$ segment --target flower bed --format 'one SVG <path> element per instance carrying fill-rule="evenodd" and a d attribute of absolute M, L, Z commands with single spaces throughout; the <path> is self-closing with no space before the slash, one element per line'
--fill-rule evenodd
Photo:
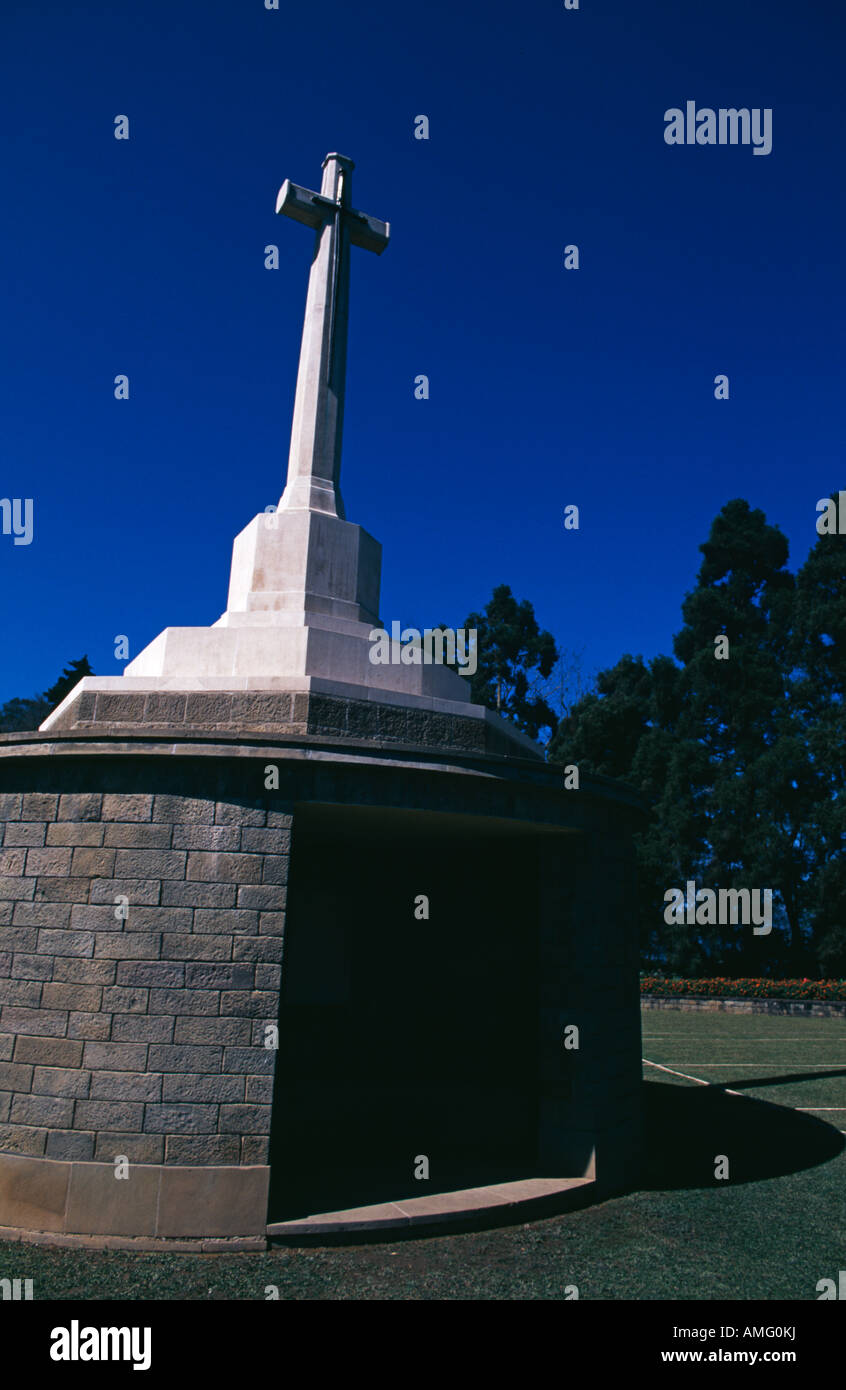
<path fill-rule="evenodd" d="M 718 977 L 699 979 L 666 978 L 641 974 L 640 991 L 642 995 L 673 997 L 695 996 L 700 997 L 761 998 L 833 1001 L 846 1001 L 846 979 L 813 980 L 807 979 L 730 978 Z"/>

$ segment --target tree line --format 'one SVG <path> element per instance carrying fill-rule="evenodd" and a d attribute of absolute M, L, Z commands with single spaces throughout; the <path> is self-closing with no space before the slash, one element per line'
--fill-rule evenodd
<path fill-rule="evenodd" d="M 846 748 L 846 536 L 832 529 L 818 537 L 798 574 L 788 570 L 788 543 L 783 533 L 744 499 L 724 505 L 710 528 L 695 586 L 684 600 L 671 654 L 648 659 L 627 653 L 580 692 L 578 662 L 559 653 L 551 634 L 539 630 L 531 603 L 516 601 L 507 586 L 498 587 L 486 609 L 464 620 L 479 630 L 479 664 L 472 695 L 545 743 L 548 761 L 625 781 L 641 793 L 648 811 L 636 840 L 639 881 L 636 903 L 643 968 L 687 975 L 846 974 L 846 798 L 843 791 Z M 758 937 L 742 925 L 677 926 L 664 922 L 665 893 L 694 881 L 698 887 L 773 889 L 774 929 Z M 550 700 L 550 678 L 557 669 L 576 682 L 577 695 L 557 713 Z"/>

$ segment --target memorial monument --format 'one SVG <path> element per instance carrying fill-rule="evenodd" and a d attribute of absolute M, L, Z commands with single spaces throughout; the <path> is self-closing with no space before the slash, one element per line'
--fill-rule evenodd
<path fill-rule="evenodd" d="M 446 1220 L 619 1187 L 636 1178 L 639 1158 L 639 1010 L 630 835 L 640 808 L 627 789 L 585 776 L 570 790 L 530 738 L 471 700 L 468 682 L 442 660 L 373 661 L 379 618 L 380 544 L 346 517 L 339 489 L 352 246 L 382 254 L 390 228 L 351 206 L 352 160 L 327 154 L 319 194 L 285 181 L 276 209 L 315 231 L 285 488 L 276 511 L 259 513 L 235 539 L 226 611 L 209 627 L 167 628 L 116 677 L 85 677 L 36 732 L 0 738 L 0 814 L 4 829 L 0 925 L 0 1229 L 153 1248 L 263 1248 L 268 1238 Z"/>

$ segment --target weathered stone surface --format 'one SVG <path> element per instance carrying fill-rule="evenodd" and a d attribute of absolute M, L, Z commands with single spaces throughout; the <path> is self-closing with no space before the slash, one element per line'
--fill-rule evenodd
<path fill-rule="evenodd" d="M 66 821 L 50 822 L 46 827 L 46 844 L 52 846 L 78 846 L 97 847 L 104 843 L 105 828 L 101 823 Z"/>
<path fill-rule="evenodd" d="M 55 1068 L 39 1066 L 34 1069 L 32 1089 L 33 1093 L 48 1096 L 75 1098 L 88 1098 L 91 1077 L 89 1071 L 73 1068 Z"/>
<path fill-rule="evenodd" d="M 70 914 L 70 926 L 75 932 L 82 933 L 86 932 L 91 933 L 110 931 L 123 931 L 125 927 L 124 920 L 116 915 L 114 906 L 110 905 L 72 904 Z"/>
<path fill-rule="evenodd" d="M 175 962 L 159 961 L 121 961 L 117 968 L 117 985 L 160 986 L 178 986 L 185 983 L 185 966 Z"/>
<path fill-rule="evenodd" d="M 135 1071 L 145 1070 L 147 1063 L 147 1047 L 141 1043 L 90 1042 L 85 1045 L 83 1056 L 83 1065 L 93 1070 L 99 1069 Z"/>
<path fill-rule="evenodd" d="M 36 881 L 33 879 L 25 880 L 15 876 L 0 877 L 0 894 L 5 900 L 32 899 L 35 894 Z"/>
<path fill-rule="evenodd" d="M 17 846 L 36 847 L 44 845 L 47 826 L 46 822 L 19 822 L 6 825 L 3 841 L 4 849 Z"/>
<path fill-rule="evenodd" d="M 29 1008 L 14 1006 L 3 1006 L 1 1023 L 4 1029 L 35 1036 L 63 1038 L 67 1031 L 68 1013 L 37 1008 Z"/>
<path fill-rule="evenodd" d="M 225 962 L 230 959 L 233 947 L 232 937 L 228 935 L 198 935 L 186 933 L 164 933 L 162 939 L 162 959 L 175 961 L 200 960 Z"/>
<path fill-rule="evenodd" d="M 70 1012 L 68 1019 L 67 1035 L 72 1038 L 80 1038 L 84 1040 L 103 1040 L 108 1038 L 110 1034 L 111 1020 L 110 1016 L 102 1013 Z"/>
<path fill-rule="evenodd" d="M 250 1043 L 252 1027 L 251 1020 L 229 1017 L 206 1018 L 189 1016 L 175 1019 L 174 1042 L 179 1043 L 192 1043 L 230 1045 L 246 1044 Z"/>
<path fill-rule="evenodd" d="M 52 974 L 53 966 L 52 959 L 45 956 L 18 953 L 12 956 L 11 978 L 31 981 L 36 980 L 40 981 L 49 980 Z"/>
<path fill-rule="evenodd" d="M 30 1092 L 32 1088 L 33 1067 L 20 1063 L 0 1062 L 0 1089 L 18 1092 Z"/>
<path fill-rule="evenodd" d="M 144 1128 L 145 1132 L 168 1134 L 215 1134 L 218 1126 L 218 1107 L 214 1104 L 149 1104 L 145 1109 Z"/>
<path fill-rule="evenodd" d="M 162 1092 L 162 1076 L 157 1074 L 107 1071 L 96 1071 L 91 1074 L 90 1095 L 91 1100 L 147 1101 L 156 1102 L 160 1100 Z"/>
<path fill-rule="evenodd" d="M 141 986 L 128 986 L 108 986 L 103 992 L 102 1008 L 105 1013 L 122 1014 L 147 1015 L 149 1007 L 149 990 Z"/>
<path fill-rule="evenodd" d="M 164 1076 L 162 1088 L 162 1101 L 185 1103 L 236 1101 L 244 1099 L 244 1081 L 242 1077 L 219 1074 L 169 1073 Z"/>
<path fill-rule="evenodd" d="M 52 982 L 44 985 L 41 1002 L 45 1008 L 65 1009 L 91 1012 L 99 1009 L 102 1001 L 102 987 L 98 985 L 83 985 L 76 982 Z M 47 964 L 52 968 L 53 962 L 48 960 Z"/>
<path fill-rule="evenodd" d="M 195 933 L 204 934 L 219 935 L 225 931 L 238 934 L 255 934 L 258 928 L 258 912 L 242 909 L 234 910 L 198 909 L 194 913 L 193 929 Z"/>
<path fill-rule="evenodd" d="M 141 793 L 123 792 L 125 793 L 106 794 L 103 799 L 102 814 L 102 821 L 133 822 L 145 822 L 152 819 L 153 795 Z"/>
<path fill-rule="evenodd" d="M 186 882 L 167 881 L 162 884 L 161 901 L 163 906 L 179 906 L 213 908 L 228 908 L 235 905 L 237 888 L 235 884 L 191 881 Z"/>
<path fill-rule="evenodd" d="M 60 795 L 58 805 L 58 820 L 63 821 L 79 822 L 100 821 L 103 799 L 101 793 L 67 793 Z"/>
<path fill-rule="evenodd" d="M 238 1137 L 234 1135 L 209 1136 L 169 1135 L 166 1142 L 166 1160 L 169 1164 L 187 1166 L 238 1165 L 240 1161 L 240 1145 Z"/>
<path fill-rule="evenodd" d="M 94 938 L 94 957 L 115 960 L 135 959 L 150 960 L 159 959 L 161 948 L 161 933 L 133 932 L 97 932 Z"/>
<path fill-rule="evenodd" d="M 0 850 L 0 875 L 12 877 L 23 874 L 28 851 L 25 847 Z"/>
<path fill-rule="evenodd" d="M 0 1004 L 9 1005 L 17 1005 L 29 1007 L 38 1007 L 41 1002 L 42 985 L 39 981 L 15 980 L 3 977 L 0 981 Z"/>
<path fill-rule="evenodd" d="M 18 818 L 27 821 L 56 820 L 59 801 L 59 795 L 36 792 L 25 792 L 20 799 L 20 809 Z"/>
<path fill-rule="evenodd" d="M 246 909 L 284 911 L 286 903 L 286 887 L 275 883 L 260 885 L 239 885 L 237 891 L 237 904 L 239 908 Z"/>
<path fill-rule="evenodd" d="M 58 1160 L 92 1161 L 94 1157 L 94 1144 L 95 1136 L 93 1132 L 60 1130 L 48 1132 L 46 1148 L 46 1157 Z"/>
<path fill-rule="evenodd" d="M 238 1017 L 257 1018 L 275 1018 L 278 1010 L 278 995 L 271 991 L 245 990 L 222 991 L 220 995 L 219 1011 L 221 1016 L 233 1015 Z"/>
<path fill-rule="evenodd" d="M 144 712 L 144 722 L 164 724 L 168 726 L 185 722 L 185 715 L 186 695 L 181 693 L 162 691 L 152 691 L 147 694 Z"/>
<path fill-rule="evenodd" d="M 233 960 L 252 960 L 258 962 L 281 962 L 284 948 L 284 944 L 281 936 L 272 936 L 268 935 L 255 937 L 246 936 L 236 938 L 232 944 Z"/>
<path fill-rule="evenodd" d="M 185 722 L 189 724 L 210 725 L 225 724 L 231 722 L 232 695 L 228 693 L 209 694 L 189 693 L 186 700 Z"/>
<path fill-rule="evenodd" d="M 95 719 L 102 722 L 117 721 L 121 723 L 133 723 L 142 721 L 144 717 L 146 698 L 144 694 L 131 695 L 128 698 L 99 691 L 96 698 Z"/>
<path fill-rule="evenodd" d="M 185 986 L 192 989 L 237 990 L 251 990 L 254 983 L 254 967 L 249 964 L 240 964 L 226 965 L 210 963 L 190 964 L 185 967 Z"/>
<path fill-rule="evenodd" d="M 215 811 L 215 824 L 220 825 L 236 825 L 240 827 L 259 826 L 264 826 L 267 812 L 263 802 L 257 799 L 239 800 L 230 802 L 217 801 Z"/>
<path fill-rule="evenodd" d="M 50 956 L 67 956 L 90 957 L 94 954 L 95 937 L 92 931 L 41 928 L 38 933 L 38 952 Z"/>
<path fill-rule="evenodd" d="M 125 878 L 176 879 L 184 879 L 187 855 L 185 851 L 167 850 L 120 849 L 116 851 L 115 876 Z"/>
<path fill-rule="evenodd" d="M 269 1105 L 272 1099 L 273 1087 L 273 1078 L 269 1076 L 247 1076 L 246 1083 L 245 1102 L 261 1105 Z"/>
<path fill-rule="evenodd" d="M 125 1156 L 131 1163 L 142 1164 L 157 1164 L 162 1162 L 164 1153 L 164 1137 L 160 1135 L 150 1135 L 126 1132 L 111 1132 L 106 1130 L 96 1133 L 95 1150 L 95 1159 L 99 1161 L 106 1160 L 112 1162 L 119 1155 Z"/>
<path fill-rule="evenodd" d="M 125 896 L 129 901 L 130 910 L 143 906 L 153 906 L 158 905 L 163 885 L 158 878 L 145 879 L 131 878 L 110 879 L 102 878 L 93 881 L 90 886 L 90 904 L 110 905 L 114 917 L 114 905 L 118 897 Z"/>
<path fill-rule="evenodd" d="M 215 799 L 193 797 L 185 795 L 159 794 L 154 798 L 153 820 L 166 822 L 173 826 L 198 825 L 214 826 Z"/>
<path fill-rule="evenodd" d="M 268 1134 L 270 1125 L 270 1105 L 244 1104 L 221 1105 L 220 1123 L 225 1130 L 242 1134 Z"/>
<path fill-rule="evenodd" d="M 82 903 L 87 902 L 90 889 L 90 879 L 80 877 L 74 878 L 42 876 L 37 879 L 23 880 L 34 884 L 34 891 L 31 895 L 37 902 L 65 902 Z M 23 893 L 15 896 L 24 896 Z"/>
<path fill-rule="evenodd" d="M 204 851 L 237 851 L 241 848 L 242 832 L 238 826 L 216 825 L 202 824 L 174 824 L 173 829 L 173 849 L 192 849 Z"/>
<path fill-rule="evenodd" d="M 262 884 L 287 884 L 289 869 L 289 857 L 285 855 L 266 854 L 263 859 L 262 876 Z"/>
<path fill-rule="evenodd" d="M 42 848 L 32 848 L 26 851 L 26 867 L 25 872 L 27 876 L 64 876 L 70 872 L 72 850 L 68 847 L 51 846 Z M 19 852 L 17 850 L 0 851 L 0 856 L 10 857 Z M 21 872 L 18 868 L 11 872 Z M 10 872 L 7 867 L 3 872 Z"/>
<path fill-rule="evenodd" d="M 108 847 L 136 849 L 170 849 L 175 827 L 167 823 L 157 823 L 135 822 L 126 823 L 116 822 L 101 827 L 104 834 L 103 844 Z"/>
<path fill-rule="evenodd" d="M 73 903 L 15 902 L 13 920 L 16 926 L 64 928 L 70 924 L 70 919 Z M 6 930 L 2 936 L 3 941 L 12 939 Z M 37 938 L 33 932 L 32 949 L 37 945 Z"/>
<path fill-rule="evenodd" d="M 173 1016 L 161 1015 L 150 1015 L 145 1012 L 138 1014 L 114 1014 L 112 1022 L 111 1038 L 115 1041 L 165 1043 L 173 1039 L 175 1020 Z"/>
<path fill-rule="evenodd" d="M 24 1095 L 19 1093 L 13 1097 L 10 1113 L 10 1123 L 26 1126 L 41 1126 L 69 1128 L 73 1114 L 74 1104 L 72 1100 L 55 1097 L 32 1095 Z"/>
<path fill-rule="evenodd" d="M 80 876 L 103 877 L 113 877 L 116 850 L 107 848 L 97 848 L 75 847 L 73 851 L 71 873 Z"/>
<path fill-rule="evenodd" d="M 166 1072 L 220 1072 L 223 1059 L 223 1046 L 165 1045 L 151 1045 L 149 1050 L 148 1065 L 151 1070 Z"/>
<path fill-rule="evenodd" d="M 76 1102 L 76 1120 L 80 1127 L 94 1131 L 105 1130 L 124 1130 L 130 1132 L 142 1132 L 143 1126 L 144 1104 L 124 1101 L 104 1101 L 85 1100 Z"/>
<path fill-rule="evenodd" d="M 214 1016 L 218 1014 L 220 996 L 217 991 L 180 989 L 150 988 L 150 1010 L 156 1013 L 164 1013 Z"/>
<path fill-rule="evenodd" d="M 257 883 L 261 881 L 263 861 L 261 855 L 222 852 L 210 853 L 195 851 L 188 854 L 187 870 L 185 877 L 189 880 L 212 881 L 223 881 L 227 883 Z"/>
<path fill-rule="evenodd" d="M 5 1159 L 6 1155 L 38 1156 L 44 1153 L 48 1130 L 43 1127 L 31 1126 L 16 1122 L 0 1124 L 0 1158 Z M 33 1205 L 29 1185 L 27 1185 L 26 1204 Z M 7 1217 L 4 1224 L 12 1224 Z M 9 1204 L 4 1202 L 4 1207 L 8 1208 Z"/>
<path fill-rule="evenodd" d="M 223 1065 L 224 1072 L 235 1074 L 273 1075 L 275 1063 L 275 1050 L 257 1045 L 249 1047 L 227 1047 L 224 1054 Z"/>
<path fill-rule="evenodd" d="M 83 1042 L 59 1037 L 26 1036 L 18 1035 L 15 1044 L 15 1060 L 43 1065 L 76 1068 L 82 1066 Z"/>

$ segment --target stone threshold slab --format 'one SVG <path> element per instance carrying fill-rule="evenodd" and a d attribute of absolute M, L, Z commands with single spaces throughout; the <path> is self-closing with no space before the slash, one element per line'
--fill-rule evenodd
<path fill-rule="evenodd" d="M 269 1239 L 397 1229 L 454 1223 L 505 1208 L 522 1209 L 545 1199 L 578 1194 L 583 1197 L 585 1188 L 595 1187 L 595 1179 L 588 1177 L 527 1179 L 447 1192 L 339 1211 L 317 1214 L 305 1218 L 269 1224 L 266 1231 Z"/>

